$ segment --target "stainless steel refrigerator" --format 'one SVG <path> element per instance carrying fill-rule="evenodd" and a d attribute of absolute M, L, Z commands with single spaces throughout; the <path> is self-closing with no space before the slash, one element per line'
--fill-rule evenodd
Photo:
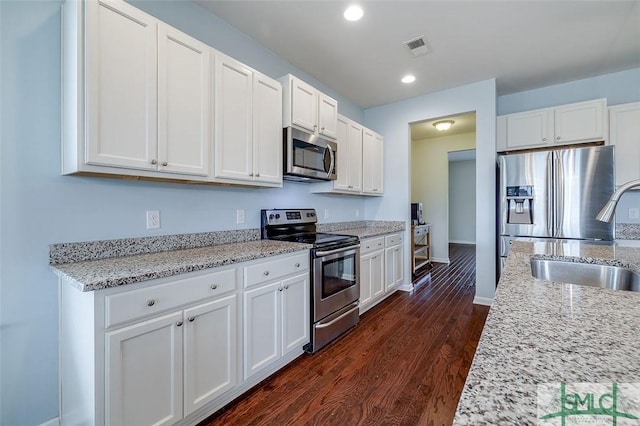
<path fill-rule="evenodd" d="M 508 254 L 510 241 L 518 237 L 525 237 L 547 239 L 613 240 L 613 224 L 600 222 L 595 219 L 599 211 L 606 203 L 614 190 L 614 146 L 592 146 L 588 147 L 500 155 L 498 160 L 499 170 L 499 237 L 500 273 Z"/>

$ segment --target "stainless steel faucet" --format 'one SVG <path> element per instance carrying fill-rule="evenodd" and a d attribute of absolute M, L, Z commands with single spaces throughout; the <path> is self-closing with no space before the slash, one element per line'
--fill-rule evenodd
<path fill-rule="evenodd" d="M 636 188 L 640 188 L 640 179 L 635 179 L 624 184 L 617 188 L 609 200 L 598 214 L 596 217 L 596 219 L 602 222 L 609 222 L 611 221 L 616 208 L 618 202 L 623 193 L 631 189 Z"/>

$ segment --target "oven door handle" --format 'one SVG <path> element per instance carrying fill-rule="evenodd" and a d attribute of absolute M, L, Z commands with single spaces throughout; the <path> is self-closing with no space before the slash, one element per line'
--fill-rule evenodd
<path fill-rule="evenodd" d="M 353 312 L 354 310 L 359 309 L 359 302 L 357 301 L 352 303 L 353 307 L 346 312 L 342 314 L 336 318 L 327 323 L 324 323 L 315 325 L 315 328 L 318 329 L 329 327 Z"/>
<path fill-rule="evenodd" d="M 326 251 L 319 251 L 315 253 L 316 257 L 322 257 L 337 253 L 344 252 L 350 250 L 356 249 L 360 247 L 360 243 L 356 245 L 339 248 L 334 250 Z"/>

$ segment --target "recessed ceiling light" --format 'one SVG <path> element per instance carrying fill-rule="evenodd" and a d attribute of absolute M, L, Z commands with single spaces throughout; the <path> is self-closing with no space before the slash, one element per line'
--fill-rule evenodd
<path fill-rule="evenodd" d="M 444 121 L 439 121 L 432 124 L 436 127 L 437 131 L 445 131 L 449 129 L 454 123 L 454 121 L 452 120 L 442 120 Z"/>
<path fill-rule="evenodd" d="M 402 83 L 408 84 L 414 82 L 416 79 L 417 78 L 413 75 L 409 74 L 409 75 L 404 76 L 401 80 Z"/>
<path fill-rule="evenodd" d="M 352 5 L 347 8 L 344 13 L 344 18 L 349 21 L 357 21 L 361 19 L 363 15 L 363 9 L 360 7 L 356 5 Z"/>

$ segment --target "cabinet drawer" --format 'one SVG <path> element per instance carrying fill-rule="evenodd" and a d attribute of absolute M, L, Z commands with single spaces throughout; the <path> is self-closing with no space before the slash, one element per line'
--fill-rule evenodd
<path fill-rule="evenodd" d="M 245 288 L 258 284 L 279 279 L 279 278 L 309 269 L 309 252 L 294 255 L 276 260 L 271 260 L 248 266 L 244 268 Z"/>
<path fill-rule="evenodd" d="M 131 320 L 171 309 L 207 298 L 228 293 L 236 289 L 236 268 L 177 280 L 137 290 L 128 291 L 105 297 L 105 326 L 108 327 Z"/>
<path fill-rule="evenodd" d="M 403 240 L 403 238 L 402 234 L 394 234 L 385 237 L 385 246 L 388 247 L 402 244 Z"/>
<path fill-rule="evenodd" d="M 424 235 L 429 232 L 429 229 L 430 225 L 422 225 L 414 228 L 414 234 L 416 237 Z"/>
<path fill-rule="evenodd" d="M 379 249 L 384 248 L 384 237 L 377 237 L 375 238 L 369 238 L 361 240 L 361 244 L 360 253 L 365 254 Z"/>

